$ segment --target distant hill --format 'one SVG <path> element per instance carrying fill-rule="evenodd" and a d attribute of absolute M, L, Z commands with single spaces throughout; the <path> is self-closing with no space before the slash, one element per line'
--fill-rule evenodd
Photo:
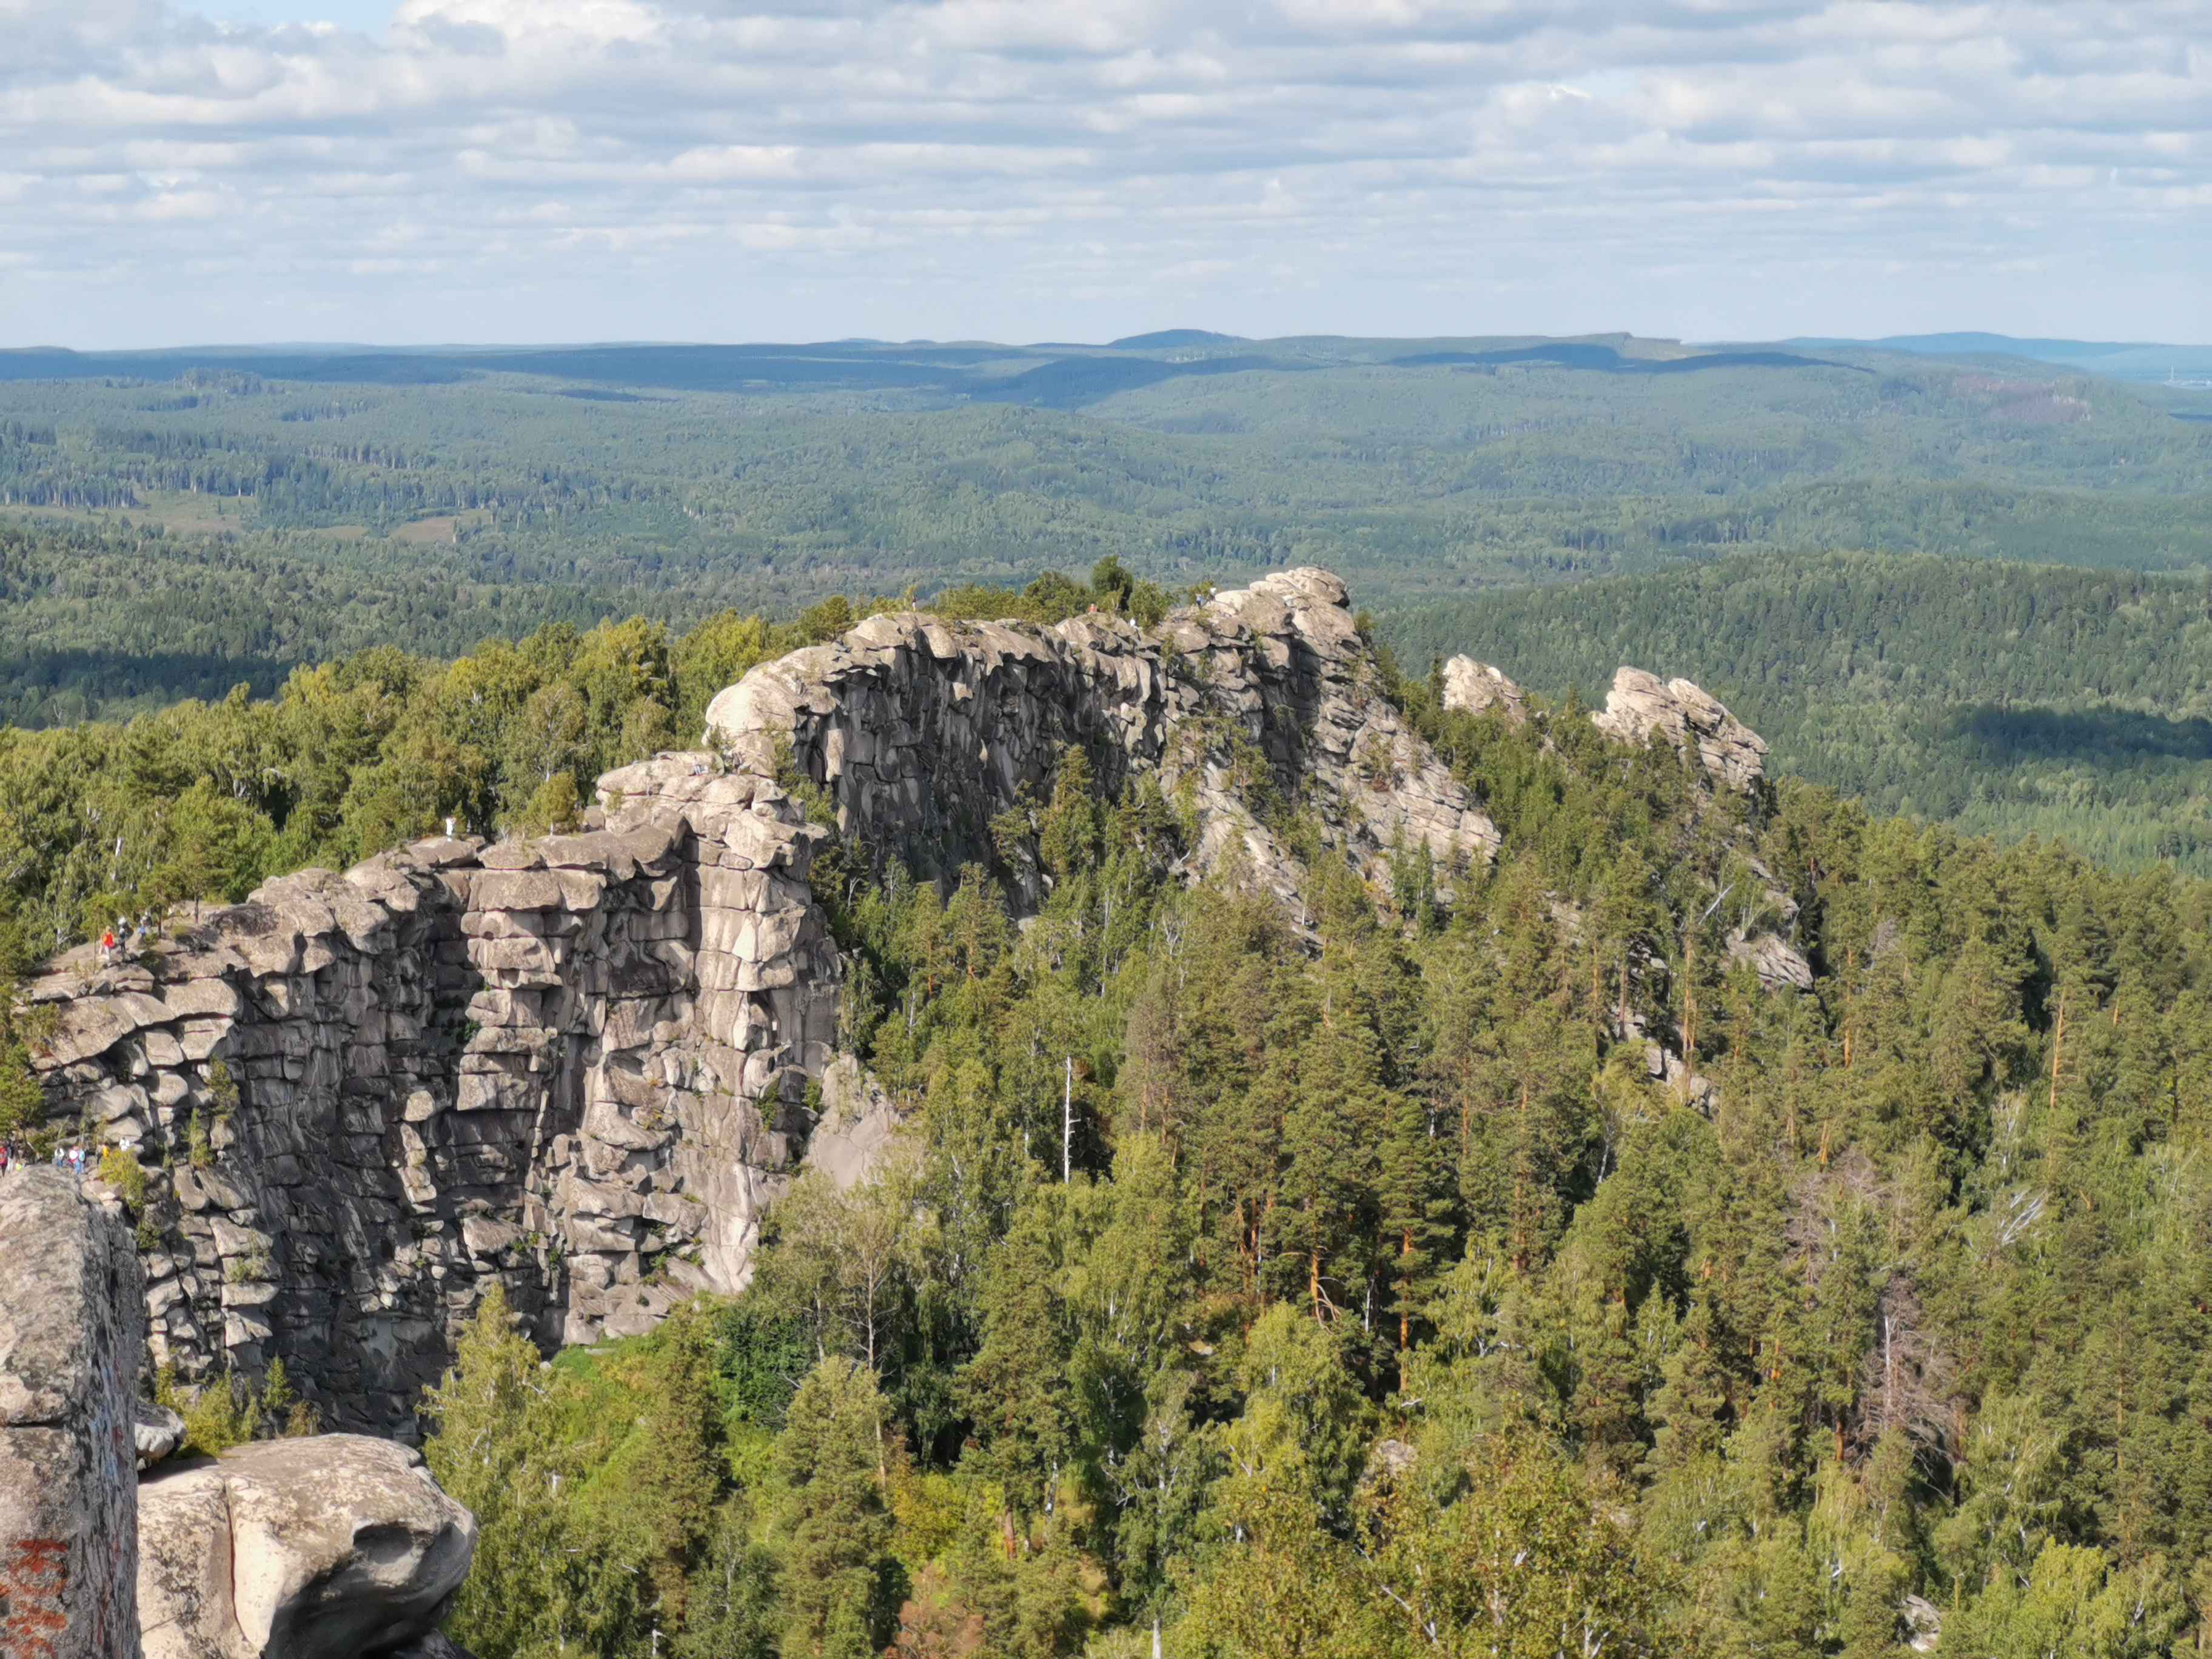
<path fill-rule="evenodd" d="M 2187 380 L 2212 376 L 2212 345 L 2149 343 L 2095 342 L 2053 338 L 2022 338 L 1992 333 L 1966 331 L 1888 337 L 1874 340 L 1808 337 L 1781 342 L 1784 345 L 1808 349 L 1833 349 L 1856 347 L 1939 356 L 2010 356 L 2059 364 L 2135 380 L 2162 380 L 2171 374 Z"/>
<path fill-rule="evenodd" d="M 1173 349 L 1206 345 L 1242 343 L 1243 337 L 1193 328 L 1161 331 L 1121 337 L 1109 343 L 1110 349 L 1145 350 Z"/>
<path fill-rule="evenodd" d="M 1853 547 L 2130 570 L 2212 568 L 2212 396 L 2179 395 L 2017 357 L 1958 361 L 1870 348 L 1708 349 L 1632 337 L 1245 339 L 1178 330 L 1133 339 L 1209 341 L 1166 348 L 864 342 L 85 353 L 52 349 L 0 354 L 0 526 L 21 532 L 0 545 L 0 717 L 30 725 L 241 678 L 260 685 L 295 664 L 387 641 L 444 655 L 489 635 L 634 613 L 686 623 L 727 605 L 789 615 L 817 600 L 1086 572 L 1105 556 L 1171 587 L 1310 562 L 1339 569 L 1375 611 L 1507 588 L 1664 570 L 1752 549 L 1801 555 Z"/>
<path fill-rule="evenodd" d="M 1388 359 L 1391 367 L 1414 368 L 1443 366 L 1546 364 L 1613 374 L 1669 374 L 1727 368 L 1844 368 L 1858 373 L 1872 373 L 1863 367 L 1779 351 L 1728 350 L 1669 356 L 1632 357 L 1604 344 L 1564 342 L 1480 352 L 1437 350 Z"/>

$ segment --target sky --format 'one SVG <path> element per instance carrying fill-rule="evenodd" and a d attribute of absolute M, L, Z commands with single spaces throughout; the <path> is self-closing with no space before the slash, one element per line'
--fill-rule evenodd
<path fill-rule="evenodd" d="M 2102 339 L 2212 341 L 2212 0 L 1981 4 L 1873 0 L 0 0 L 0 345 L 933 338 L 1097 340 L 1156 328 L 1407 336 L 1612 331 L 1705 341 L 1971 329 Z"/>

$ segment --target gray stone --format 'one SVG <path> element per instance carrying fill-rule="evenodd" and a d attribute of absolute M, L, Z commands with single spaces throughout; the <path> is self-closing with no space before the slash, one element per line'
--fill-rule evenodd
<path fill-rule="evenodd" d="M 133 1401 L 135 1449 L 137 1466 L 142 1470 L 163 1461 L 173 1454 L 183 1441 L 186 1431 L 183 1419 L 173 1410 L 143 1400 Z"/>
<path fill-rule="evenodd" d="M 128 1231 L 85 1200 L 65 1173 L 50 1167 L 20 1165 L 0 1177 L 0 1651 L 11 1659 L 133 1659 L 137 1651 L 137 1522 L 133 1392 L 143 1340 L 143 1288 Z"/>
<path fill-rule="evenodd" d="M 263 1442 L 166 1468 L 146 1477 L 140 1489 L 142 1547 L 138 1587 L 145 1659 L 360 1659 L 421 1641 L 430 1634 L 469 1569 L 477 1536 L 474 1517 L 438 1488 L 418 1452 L 391 1442 L 346 1434 Z"/>
<path fill-rule="evenodd" d="M 1528 720 L 1525 690 L 1495 667 L 1463 655 L 1454 655 L 1443 666 L 1443 702 L 1445 708 L 1478 714 L 1496 708 L 1515 725 Z"/>

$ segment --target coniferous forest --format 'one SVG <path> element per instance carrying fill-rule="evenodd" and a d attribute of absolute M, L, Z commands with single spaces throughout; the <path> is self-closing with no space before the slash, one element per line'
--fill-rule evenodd
<path fill-rule="evenodd" d="M 481 1659 L 860 1659 L 1741 1656 L 2153 1659 L 2212 1640 L 2212 889 L 2203 817 L 2209 434 L 2139 392 L 2044 368 L 1560 356 L 1340 342 L 1199 352 L 963 364 L 919 352 L 593 365 L 352 358 L 353 368 L 106 365 L 0 386 L 0 608 L 13 623 L 0 743 L 0 967 L 13 975 L 118 916 L 243 896 L 273 873 L 350 863 L 442 823 L 485 834 L 568 827 L 605 769 L 696 738 L 708 701 L 751 666 L 921 592 L 940 614 L 1049 622 L 1098 607 L 1153 621 L 1190 585 L 1301 559 L 1338 565 L 1376 611 L 1384 687 L 1502 831 L 1493 868 L 1443 873 L 1408 855 L 1376 891 L 1332 854 L 1295 794 L 1257 789 L 1249 803 L 1310 865 L 1309 931 L 1228 877 L 1188 887 L 1169 873 L 1191 830 L 1157 788 L 1101 789 L 1078 751 L 998 834 L 1051 878 L 1041 913 L 1016 921 L 995 866 L 937 887 L 855 843 L 825 854 L 816 883 L 851 967 L 841 1029 L 907 1125 L 875 1180 L 845 1192 L 806 1177 L 769 1212 L 753 1285 L 637 1338 L 544 1358 L 489 1300 L 422 1417 L 430 1467 L 482 1528 L 450 1632 Z M 1620 661 L 1699 679 L 1774 744 L 1771 784 L 1738 797 L 1671 750 L 1614 743 L 1586 717 Z M 179 1402 L 203 1450 L 287 1424 L 283 1379 L 236 1379 Z M 1444 710 L 1431 660 L 1459 650 L 1497 664 L 1536 692 L 1528 722 Z M 38 1147 L 58 1137 L 24 1069 L 36 1022 L 10 1007 L 0 1024 L 0 1133 Z M 1812 984 L 1766 984 L 1731 942 L 1767 930 L 1793 940 Z"/>

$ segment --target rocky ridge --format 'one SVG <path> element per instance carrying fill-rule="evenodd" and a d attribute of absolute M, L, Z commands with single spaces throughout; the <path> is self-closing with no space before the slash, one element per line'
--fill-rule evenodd
<path fill-rule="evenodd" d="M 1063 745 L 1084 748 L 1106 793 L 1149 773 L 1168 797 L 1187 796 L 1201 828 L 1191 868 L 1207 872 L 1233 856 L 1295 908 L 1304 874 L 1251 805 L 1258 783 L 1316 815 L 1327 837 L 1376 876 L 1394 844 L 1425 843 L 1445 872 L 1492 856 L 1497 830 L 1382 694 L 1372 653 L 1355 626 L 1344 584 L 1329 572 L 1301 568 L 1175 612 L 1150 634 L 1121 617 L 1091 615 L 1042 629 L 999 623 L 952 623 L 908 611 L 871 617 L 839 640 L 757 667 L 708 705 L 708 735 L 739 768 L 768 776 L 790 766 L 830 793 L 841 830 L 902 859 L 918 877 L 949 878 L 963 862 L 991 859 L 991 822 L 1025 790 L 1045 790 Z"/>
<path fill-rule="evenodd" d="M 1044 629 L 894 613 L 753 672 L 711 707 L 708 751 L 665 756 L 607 775 L 583 833 L 513 842 L 434 839 L 379 856 L 343 874 L 311 869 L 267 884 L 241 905 L 182 915 L 141 965 L 98 971 L 82 951 L 52 963 L 28 991 L 57 1017 L 40 1066 L 53 1112 L 136 1152 L 143 1169 L 150 1355 L 188 1380 L 283 1358 L 301 1389 L 337 1427 L 402 1428 L 492 1278 L 548 1346 L 644 1330 L 684 1293 L 743 1286 L 763 1212 L 817 1146 L 838 1179 L 857 1179 L 894 1124 L 890 1108 L 833 1048 L 842 968 L 808 877 L 830 833 L 791 793 L 808 784 L 866 848 L 939 878 L 988 853 L 993 818 L 1048 789 L 1063 745 L 1081 745 L 1106 791 L 1153 775 L 1195 830 L 1188 874 L 1233 865 L 1299 908 L 1304 874 L 1255 806 L 1261 791 L 1300 805 L 1354 863 L 1379 876 L 1394 848 L 1425 844 L 1445 878 L 1495 851 L 1496 830 L 1390 704 L 1334 576 L 1299 569 L 1175 613 L 1156 631 L 1095 616 Z M 1042 877 L 1016 861 L 1007 874 L 1018 908 L 1035 902 Z"/>

